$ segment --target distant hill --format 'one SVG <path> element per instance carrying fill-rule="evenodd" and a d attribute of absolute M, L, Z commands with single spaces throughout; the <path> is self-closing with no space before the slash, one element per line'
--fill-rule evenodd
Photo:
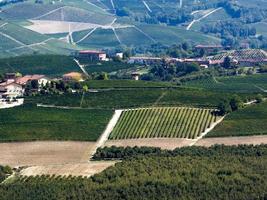
<path fill-rule="evenodd" d="M 59 53 L 68 54 L 71 50 L 83 48 L 83 49 L 124 48 L 128 47 L 141 49 L 145 49 L 154 44 L 171 45 L 186 42 L 193 45 L 198 44 L 220 44 L 238 47 L 245 43 L 255 48 L 263 48 L 267 47 L 267 27 L 265 26 L 267 19 L 267 3 L 263 0 L 256 0 L 256 4 L 248 0 L 231 1 L 217 0 L 201 0 L 197 1 L 193 0 L 182 1 L 172 0 L 146 0 L 142 1 L 138 0 L 133 0 L 129 1 L 123 0 L 89 0 L 85 1 L 81 0 L 46 0 L 41 3 L 36 3 L 32 0 L 25 1 L 27 2 L 9 4 L 1 7 L 0 18 L 0 51 L 2 57 L 35 53 L 51 53 L 55 52 Z M 30 45 L 35 47 L 26 47 L 24 45 Z"/>

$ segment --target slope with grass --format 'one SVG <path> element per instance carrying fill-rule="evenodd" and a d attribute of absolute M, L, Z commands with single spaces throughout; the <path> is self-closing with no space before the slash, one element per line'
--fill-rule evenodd
<path fill-rule="evenodd" d="M 82 95 L 78 94 L 52 95 L 46 95 L 44 99 L 43 96 L 36 97 L 32 97 L 25 100 L 35 103 L 40 103 L 61 106 L 70 106 L 79 107 L 80 105 L 84 108 L 112 109 L 135 108 L 157 106 L 181 106 L 204 107 L 209 107 L 213 108 L 217 106 L 222 99 L 223 98 L 231 98 L 234 94 L 222 93 L 218 92 L 218 93 L 206 91 L 192 89 L 182 88 L 168 88 L 168 85 L 165 89 L 161 88 L 121 88 L 116 89 L 108 88 L 102 90 L 89 92 L 84 95 L 82 103 L 81 104 Z M 253 95 L 242 94 L 240 96 L 243 100 L 253 98 Z"/>
<path fill-rule="evenodd" d="M 7 57 L 23 55 L 36 54 L 59 54 L 66 55 L 70 54 L 73 50 L 78 48 L 72 45 L 62 42 L 58 40 L 32 31 L 17 25 L 9 22 L 5 22 L 4 25 L 0 26 L 0 57 Z"/>
<path fill-rule="evenodd" d="M 118 122 L 110 135 L 110 139 L 123 139 L 146 138 L 182 138 L 195 139 L 205 132 L 205 130 L 211 127 L 220 117 L 213 114 L 214 110 L 206 109 L 189 108 L 175 107 L 170 108 L 162 107 L 157 108 L 147 108 L 132 110 L 127 110 L 123 112 Z"/>
<path fill-rule="evenodd" d="M 267 74 L 258 74 L 254 75 L 244 76 L 220 77 L 214 77 L 186 82 L 184 84 L 187 86 L 206 89 L 210 91 L 221 91 L 226 92 L 247 93 L 265 93 L 264 90 L 267 90 Z"/>
<path fill-rule="evenodd" d="M 206 137 L 217 137 L 238 136 L 260 135 L 266 135 L 267 133 L 267 103 L 266 102 L 259 104 L 250 106 L 240 110 L 232 113 L 227 116 L 221 124 L 217 126 L 214 130 L 209 133 Z"/>
<path fill-rule="evenodd" d="M 68 110 L 48 108 L 37 108 L 36 106 L 28 105 L 24 105 L 26 106 L 9 109 L 0 110 L 0 141 L 4 142 L 11 141 L 20 141 L 43 140 L 62 140 L 85 141 L 96 141 L 102 133 L 111 117 L 113 112 L 110 110 Z"/>
<path fill-rule="evenodd" d="M 8 58 L 0 59 L 0 73 L 17 72 L 19 72 L 23 74 L 42 74 L 50 76 L 57 76 L 71 71 L 80 72 L 80 70 L 76 63 L 74 62 L 72 58 L 68 56 L 56 55 L 37 55 L 33 56 L 23 56 L 11 58 Z"/>

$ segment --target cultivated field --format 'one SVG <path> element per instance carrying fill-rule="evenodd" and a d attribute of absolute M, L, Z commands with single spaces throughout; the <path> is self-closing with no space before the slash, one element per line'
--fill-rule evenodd
<path fill-rule="evenodd" d="M 103 171 L 107 168 L 113 166 L 117 162 L 113 161 L 101 161 L 99 162 L 94 162 L 82 163 L 74 164 L 56 165 L 52 165 L 34 166 L 23 169 L 20 173 L 20 175 L 25 176 L 51 175 L 62 176 L 70 176 L 68 175 L 74 176 L 78 176 L 89 177 Z"/>
<path fill-rule="evenodd" d="M 227 146 L 236 145 L 254 145 L 267 144 L 267 136 L 244 136 L 242 137 L 229 137 L 211 138 L 204 138 L 195 143 L 196 146 L 204 146 L 209 147 L 218 144 L 229 145 Z"/>
<path fill-rule="evenodd" d="M 30 105 L 25 105 L 25 106 L 9 109 L 0 110 L 0 141 L 4 142 L 7 141 L 22 141 L 45 140 L 52 140 L 93 141 L 97 140 L 104 130 L 113 113 L 111 110 L 92 110 L 70 109 L 42 108 Z"/>
<path fill-rule="evenodd" d="M 189 146 L 195 142 L 194 140 L 185 139 L 179 138 L 140 138 L 138 139 L 132 139 L 112 140 L 108 140 L 105 144 L 105 146 L 109 147 L 113 146 L 122 147 L 134 147 L 136 146 L 141 147 L 145 146 L 150 147 L 159 147 L 163 149 L 174 150 L 172 149 Z"/>
<path fill-rule="evenodd" d="M 267 102 L 266 102 L 255 105 L 252 105 L 238 111 L 234 112 L 230 114 L 225 118 L 223 122 L 213 129 L 206 137 L 216 137 L 237 136 L 259 135 L 266 135 L 267 133 Z"/>
<path fill-rule="evenodd" d="M 95 142 L 64 142 L 48 141 L 46 142 L 42 141 L 40 142 L 24 142 L 4 143 L 0 143 L 0 164 L 5 165 L 9 165 L 13 167 L 20 166 L 52 165 L 75 164 L 80 163 L 84 163 L 88 162 L 89 157 L 91 153 L 95 147 Z"/>
<path fill-rule="evenodd" d="M 159 107 L 157 108 L 148 108 L 128 110 L 124 111 L 121 116 L 118 122 L 112 132 L 109 138 L 113 140 L 120 139 L 147 138 L 182 138 L 195 139 L 199 137 L 209 128 L 217 121 L 221 118 L 213 114 L 214 110 L 210 109 L 187 108 L 181 107 L 171 107 L 167 108 L 163 107 Z"/>
<path fill-rule="evenodd" d="M 186 82 L 185 85 L 187 86 L 206 89 L 210 91 L 220 91 L 227 92 L 248 93 L 266 93 L 267 87 L 267 74 L 258 74 L 254 75 L 246 76 L 224 77 L 216 77 L 198 80 Z"/>
<path fill-rule="evenodd" d="M 111 89 L 109 88 L 92 93 L 90 92 L 85 94 L 82 102 L 81 103 L 82 95 L 77 94 L 55 95 L 46 95 L 46 98 L 39 97 L 35 97 L 31 98 L 31 102 L 55 105 L 60 106 L 72 106 L 79 107 L 80 105 L 84 108 L 113 109 L 148 107 L 155 106 L 180 106 L 203 107 L 216 107 L 222 98 L 231 98 L 233 94 L 225 93 L 213 92 L 205 91 L 197 89 L 177 88 L 167 88 L 163 89 L 159 88 L 144 88 L 141 87 L 137 88 Z M 242 99 L 246 99 L 253 95 L 242 94 L 240 95 Z M 130 88 L 133 84 L 128 84 Z"/>

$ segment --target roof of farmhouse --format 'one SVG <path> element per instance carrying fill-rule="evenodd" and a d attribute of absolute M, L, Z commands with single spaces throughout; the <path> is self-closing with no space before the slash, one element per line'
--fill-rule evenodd
<path fill-rule="evenodd" d="M 267 52 L 263 50 L 259 49 L 246 49 L 244 50 L 235 50 L 226 52 L 216 55 L 212 57 L 211 56 L 211 60 L 219 60 L 223 61 L 227 56 L 233 59 L 233 60 L 242 61 L 255 61 L 260 62 L 267 61 Z"/>
<path fill-rule="evenodd" d="M 105 52 L 96 50 L 83 50 L 78 52 L 81 54 L 105 54 Z"/>

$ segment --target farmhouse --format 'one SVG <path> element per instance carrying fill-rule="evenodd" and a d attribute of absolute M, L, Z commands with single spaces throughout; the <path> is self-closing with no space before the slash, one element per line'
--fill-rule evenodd
<path fill-rule="evenodd" d="M 106 61 L 108 60 L 105 52 L 101 51 L 91 50 L 82 50 L 84 51 L 79 51 L 78 54 L 78 58 L 87 60 L 92 61 Z"/>
<path fill-rule="evenodd" d="M 0 98 L 8 100 L 12 100 L 23 96 L 24 91 L 23 86 L 13 81 L 7 81 L 0 84 Z"/>
<path fill-rule="evenodd" d="M 16 78 L 16 81 L 15 82 L 23 86 L 26 86 L 27 83 L 34 80 L 38 82 L 38 87 L 44 86 L 48 84 L 49 82 L 50 84 L 50 80 L 44 75 L 27 75 L 22 77 Z"/>

